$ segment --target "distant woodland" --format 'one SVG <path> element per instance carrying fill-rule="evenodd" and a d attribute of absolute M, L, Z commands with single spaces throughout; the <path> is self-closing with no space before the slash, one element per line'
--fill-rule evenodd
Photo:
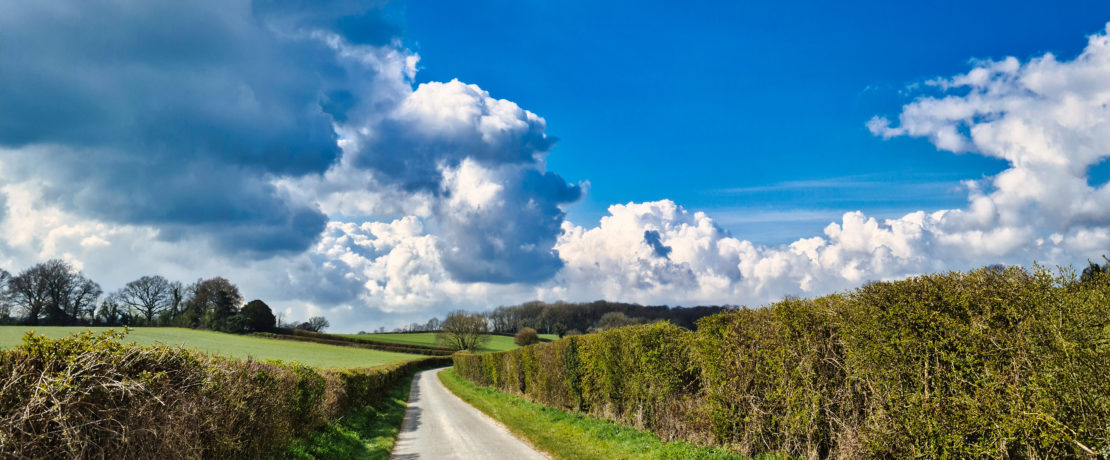
<path fill-rule="evenodd" d="M 276 327 L 298 328 L 317 332 L 329 326 L 324 317 L 314 317 L 302 323 L 286 323 L 275 317 L 270 307 L 261 300 L 246 302 L 235 284 L 222 277 L 203 279 L 187 284 L 157 276 L 143 276 L 130 282 L 115 292 L 105 293 L 101 286 L 65 260 L 55 259 L 32 266 L 16 274 L 0 269 L 0 324 L 44 325 L 169 326 L 205 329 L 238 333 L 270 330 Z"/>

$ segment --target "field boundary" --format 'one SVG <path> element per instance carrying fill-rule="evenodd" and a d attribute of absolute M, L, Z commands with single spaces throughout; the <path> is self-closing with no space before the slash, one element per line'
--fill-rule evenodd
<path fill-rule="evenodd" d="M 453 355 L 455 372 L 468 380 L 547 405 L 583 412 L 655 433 L 661 437 L 722 446 L 746 455 L 771 454 L 811 458 L 1015 458 L 1075 458 L 1110 452 L 1110 362 L 1110 273 L 1079 278 L 1073 271 L 1013 266 L 919 276 L 899 281 L 869 283 L 851 292 L 810 299 L 788 299 L 763 308 L 735 310 L 699 319 L 696 332 L 665 323 L 618 328 L 498 353 Z"/>
<path fill-rule="evenodd" d="M 90 332 L 59 339 L 30 335 L 14 349 L 0 350 L 0 458 L 262 458 L 276 456 L 294 441 L 357 409 L 378 403 L 402 378 L 419 370 L 450 365 L 449 357 L 426 357 L 365 368 L 319 369 L 293 362 L 237 360 L 167 345 L 146 346 L 122 342 L 123 332 L 110 330 L 97 335 Z"/>
<path fill-rule="evenodd" d="M 403 344 L 357 338 L 293 329 L 281 328 L 271 332 L 258 332 L 251 334 L 256 336 L 282 340 L 290 340 L 319 343 L 328 345 L 345 346 L 385 351 L 436 356 L 449 356 L 455 351 L 447 348 L 408 344 Z"/>

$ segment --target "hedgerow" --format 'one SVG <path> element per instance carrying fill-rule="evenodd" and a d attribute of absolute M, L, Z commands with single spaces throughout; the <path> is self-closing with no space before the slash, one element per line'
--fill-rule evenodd
<path fill-rule="evenodd" d="M 1014 267 L 920 276 L 901 281 L 872 283 L 850 292 L 813 299 L 786 300 L 760 309 L 740 309 L 702 318 L 695 333 L 665 323 L 621 328 L 495 354 L 454 356 L 455 371 L 465 378 L 553 406 L 576 409 L 655 432 L 665 439 L 679 438 L 726 447 L 745 454 L 776 454 L 812 458 L 968 458 L 1051 458 L 1110 455 L 1110 275 L 1102 274 L 1080 282 L 1072 272 Z"/>
<path fill-rule="evenodd" d="M 167 346 L 142 346 L 120 342 L 123 332 L 108 331 L 98 335 L 87 333 L 54 340 L 28 333 L 20 347 L 0 352 L 0 458 L 256 458 L 277 456 L 291 440 L 352 409 L 374 403 L 399 379 L 418 368 L 446 364 L 448 358 L 428 358 L 366 369 L 346 370 L 318 370 L 295 363 L 238 361 Z"/>
<path fill-rule="evenodd" d="M 401 353 L 418 354 L 436 356 L 448 356 L 455 351 L 448 348 L 386 342 L 315 332 L 298 329 L 279 328 L 272 332 L 256 332 L 251 335 L 273 339 L 298 341 L 319 343 L 328 345 L 345 346 Z"/>

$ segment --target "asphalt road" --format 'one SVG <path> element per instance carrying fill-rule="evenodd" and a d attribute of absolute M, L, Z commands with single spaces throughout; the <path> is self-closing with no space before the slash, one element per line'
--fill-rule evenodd
<path fill-rule="evenodd" d="M 436 375 L 443 368 L 419 372 L 413 380 L 409 402 L 400 434 L 391 457 L 398 460 L 421 459 L 510 459 L 517 460 L 549 458 L 513 436 L 506 428 L 457 397 L 443 386 Z"/>

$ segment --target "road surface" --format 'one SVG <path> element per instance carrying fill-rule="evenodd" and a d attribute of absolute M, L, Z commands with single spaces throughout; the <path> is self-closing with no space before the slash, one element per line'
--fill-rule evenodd
<path fill-rule="evenodd" d="M 409 402 L 400 435 L 390 458 L 398 460 L 421 459 L 508 459 L 519 460 L 549 458 L 515 437 L 503 426 L 455 396 L 440 383 L 437 375 L 442 369 L 419 372 L 413 380 Z"/>

